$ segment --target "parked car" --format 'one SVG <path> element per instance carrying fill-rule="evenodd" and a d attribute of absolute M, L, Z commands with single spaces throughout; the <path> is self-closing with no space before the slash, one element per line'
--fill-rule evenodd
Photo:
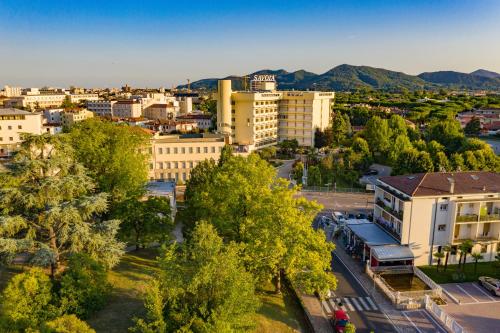
<path fill-rule="evenodd" d="M 496 296 L 500 296 L 500 280 L 490 277 L 482 276 L 478 278 L 480 284 L 494 295 Z"/>
<path fill-rule="evenodd" d="M 344 333 L 346 325 L 349 323 L 349 318 L 346 312 L 345 312 L 341 310 L 337 310 L 333 312 L 332 317 L 332 323 L 334 330 L 335 333 Z"/>
<path fill-rule="evenodd" d="M 344 223 L 346 219 L 345 216 L 341 213 L 337 211 L 334 211 L 332 214 L 333 221 L 338 224 Z"/>
<path fill-rule="evenodd" d="M 368 171 L 364 173 L 365 176 L 369 176 L 378 175 L 378 171 L 373 169 L 369 169 Z"/>
<path fill-rule="evenodd" d="M 358 213 L 356 216 L 357 219 L 368 219 L 368 215 L 363 213 Z"/>

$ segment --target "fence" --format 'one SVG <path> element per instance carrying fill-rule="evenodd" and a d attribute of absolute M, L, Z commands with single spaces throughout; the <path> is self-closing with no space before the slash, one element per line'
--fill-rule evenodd
<path fill-rule="evenodd" d="M 338 187 L 336 188 L 332 186 L 302 186 L 302 191 L 307 192 L 323 192 L 344 193 L 366 193 L 366 190 L 363 188 L 340 188 Z"/>
<path fill-rule="evenodd" d="M 466 333 L 465 329 L 457 323 L 455 319 L 449 315 L 440 307 L 427 295 L 425 298 L 425 308 L 435 317 L 443 324 L 454 333 Z"/>
<path fill-rule="evenodd" d="M 440 286 L 418 268 L 419 267 L 414 266 L 413 269 L 414 274 L 418 277 L 429 286 L 432 288 L 430 289 L 436 290 L 436 296 L 442 297 L 442 287 Z"/>

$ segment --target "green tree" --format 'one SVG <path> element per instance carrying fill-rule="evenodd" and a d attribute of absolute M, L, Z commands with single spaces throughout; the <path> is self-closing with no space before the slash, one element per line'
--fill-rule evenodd
<path fill-rule="evenodd" d="M 370 151 L 369 146 L 367 141 L 361 137 L 355 137 L 351 146 L 352 149 L 357 153 L 361 153 L 365 155 L 369 155 L 370 153 Z"/>
<path fill-rule="evenodd" d="M 166 332 L 167 327 L 164 316 L 164 309 L 166 302 L 163 293 L 161 285 L 158 279 L 152 279 L 147 286 L 144 297 L 144 303 L 146 310 L 146 318 L 134 318 L 135 326 L 129 329 L 131 332 L 146 333 L 161 333 Z"/>
<path fill-rule="evenodd" d="M 396 137 L 393 144 L 389 149 L 388 153 L 389 161 L 391 165 L 395 165 L 398 160 L 399 156 L 403 151 L 408 150 L 412 148 L 412 145 L 409 139 L 406 135 L 400 135 L 396 136 Z"/>
<path fill-rule="evenodd" d="M 459 246 L 460 251 L 459 266 L 460 268 L 460 263 L 463 258 L 463 267 L 465 267 L 467 256 L 468 253 L 470 253 L 472 248 L 473 248 L 473 244 L 472 240 L 464 240 Z"/>
<path fill-rule="evenodd" d="M 446 255 L 442 252 L 435 252 L 434 254 L 433 252 L 433 257 L 437 259 L 437 263 L 436 268 L 439 273 L 439 269 L 441 262 L 441 261 L 445 256 Z"/>
<path fill-rule="evenodd" d="M 464 164 L 464 160 L 461 154 L 459 153 L 453 153 L 450 158 L 450 166 L 453 171 L 465 171 L 466 169 Z"/>
<path fill-rule="evenodd" d="M 384 154 L 389 150 L 390 144 L 390 140 L 392 133 L 390 127 L 389 129 L 388 121 L 377 116 L 374 116 L 367 122 L 364 134 L 367 141 L 370 145 L 370 150 L 374 153 Z"/>
<path fill-rule="evenodd" d="M 479 252 L 475 252 L 471 253 L 471 255 L 474 259 L 474 274 L 478 273 L 477 272 L 477 265 L 478 261 L 484 259 L 483 255 Z"/>
<path fill-rule="evenodd" d="M 4 331 L 23 331 L 29 328 L 37 328 L 44 322 L 52 319 L 58 316 L 59 312 L 56 305 L 56 301 L 53 296 L 52 283 L 48 276 L 40 268 L 34 268 L 26 272 L 16 275 L 11 279 L 2 293 L 0 300 L 0 328 Z"/>
<path fill-rule="evenodd" d="M 435 140 L 445 146 L 446 150 L 450 152 L 456 152 L 462 145 L 464 140 L 464 136 L 459 122 L 455 120 L 433 120 L 429 125 L 427 129 L 427 134 L 429 141 Z"/>
<path fill-rule="evenodd" d="M 297 183 L 298 184 L 302 184 L 302 179 L 304 167 L 303 163 L 300 161 L 294 165 L 292 172 L 293 178 L 294 179 L 295 179 Z"/>
<path fill-rule="evenodd" d="M 199 222 L 194 229 L 190 240 L 179 250 L 175 244 L 166 249 L 160 260 L 159 288 L 162 296 L 155 299 L 164 302 L 162 312 L 165 317 L 164 322 L 158 321 L 158 315 L 162 309 L 160 303 L 148 308 L 154 312 L 148 316 L 158 323 L 155 327 L 166 325 L 166 332 L 190 331 L 199 332 L 221 332 L 246 331 L 253 328 L 255 312 L 259 305 L 258 299 L 255 295 L 254 282 L 252 275 L 246 271 L 241 262 L 239 253 L 242 248 L 233 241 L 225 245 L 213 226 L 205 222 Z M 147 329 L 141 332 L 153 332 L 147 318 L 141 322 Z"/>
<path fill-rule="evenodd" d="M 76 108 L 77 105 L 71 102 L 71 99 L 69 95 L 66 95 L 61 105 L 61 109 L 62 108 L 66 110 L 70 110 Z"/>
<path fill-rule="evenodd" d="M 435 157 L 433 163 L 436 171 L 444 172 L 445 171 L 451 171 L 451 169 L 450 164 L 446 155 L 444 152 L 438 152 Z"/>
<path fill-rule="evenodd" d="M 404 118 L 398 115 L 392 115 L 389 119 L 389 126 L 392 132 L 393 137 L 396 137 L 400 135 L 407 136 L 408 132 L 407 130 L 407 126 Z"/>
<path fill-rule="evenodd" d="M 61 308 L 65 313 L 74 314 L 81 318 L 88 318 L 90 315 L 103 308 L 106 303 L 111 286 L 107 281 L 107 273 L 103 265 L 86 255 L 78 254 L 70 256 L 68 267 L 63 274 L 60 281 L 60 289 L 59 291 Z"/>
<path fill-rule="evenodd" d="M 481 126 L 480 119 L 476 117 L 473 117 L 466 125 L 464 129 L 464 132 L 469 135 L 479 135 L 481 132 Z"/>
<path fill-rule="evenodd" d="M 428 152 L 420 152 L 418 156 L 417 163 L 415 167 L 415 172 L 432 172 L 434 171 L 434 167 L 431 156 Z"/>
<path fill-rule="evenodd" d="M 116 218 L 121 220 L 120 233 L 122 239 L 126 240 L 138 249 L 145 246 L 150 243 L 155 242 L 163 242 L 169 239 L 169 234 L 173 227 L 173 222 L 171 218 L 171 211 L 169 199 L 164 197 L 149 197 L 145 199 L 138 200 L 134 198 L 126 200 L 117 205 L 112 214 Z"/>
<path fill-rule="evenodd" d="M 125 125 L 97 119 L 90 119 L 78 123 L 71 127 L 70 138 L 78 160 L 86 167 L 91 177 L 95 180 L 98 190 L 109 193 L 112 204 L 129 198 L 141 196 L 144 192 L 148 177 L 148 158 L 147 148 L 149 144 L 150 136 L 139 127 Z"/>
<path fill-rule="evenodd" d="M 464 166 L 466 169 L 467 170 L 475 171 L 480 170 L 480 164 L 479 164 L 473 151 L 467 151 L 462 154 L 464 161 Z"/>
<path fill-rule="evenodd" d="M 449 255 L 452 249 L 450 244 L 446 244 L 442 249 L 445 254 L 445 258 L 444 271 L 448 270 L 447 269 L 448 262 L 449 258 Z"/>
<path fill-rule="evenodd" d="M 312 165 L 308 168 L 308 172 L 307 177 L 308 175 L 307 182 L 308 184 L 306 185 L 313 186 L 321 186 L 321 173 L 319 167 L 314 165 Z"/>
<path fill-rule="evenodd" d="M 15 158 L 8 166 L 8 172 L 3 175 L 4 184 L 0 190 L 0 238 L 0 253 L 7 259 L 20 252 L 28 252 L 32 254 L 31 263 L 42 266 L 51 266 L 52 276 L 63 258 L 70 253 L 84 252 L 101 261 L 110 267 L 117 263 L 123 251 L 124 244 L 116 240 L 120 220 L 103 221 L 99 216 L 107 211 L 107 195 L 103 193 L 95 193 L 93 180 L 85 174 L 85 169 L 74 159 L 71 147 L 61 136 L 44 135 L 38 136 L 27 136 Z"/>
<path fill-rule="evenodd" d="M 349 132 L 350 128 L 350 123 L 348 123 L 348 117 L 346 122 L 346 117 L 339 113 L 331 115 L 333 119 L 332 122 L 332 141 L 335 146 L 337 146 L 341 144 L 345 139 Z"/>
<path fill-rule="evenodd" d="M 85 322 L 81 320 L 75 315 L 71 314 L 72 315 L 64 315 L 43 324 L 41 329 L 41 333 L 95 333 L 95 331 Z"/>

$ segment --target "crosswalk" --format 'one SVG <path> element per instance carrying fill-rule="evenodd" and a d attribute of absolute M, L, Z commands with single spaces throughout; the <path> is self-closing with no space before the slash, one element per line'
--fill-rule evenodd
<path fill-rule="evenodd" d="M 347 312 L 350 311 L 377 311 L 378 309 L 377 305 L 373 301 L 370 297 L 363 297 L 359 296 L 357 297 L 331 297 L 325 300 L 321 300 L 323 308 L 327 314 L 333 313 L 335 311 L 340 309 Z"/>

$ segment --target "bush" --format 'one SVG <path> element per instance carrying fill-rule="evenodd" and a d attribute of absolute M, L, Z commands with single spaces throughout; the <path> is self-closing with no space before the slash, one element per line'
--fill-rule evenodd
<path fill-rule="evenodd" d="M 52 289 L 53 285 L 46 273 L 37 267 L 27 272 L 19 274 L 13 277 L 3 292 L 0 301 L 0 312 L 1 316 L 0 323 L 0 330 L 3 332 L 9 332 L 24 331 L 30 328 L 38 328 L 40 324 L 57 316 L 58 314 L 57 307 L 54 305 L 56 300 L 53 296 Z"/>
<path fill-rule="evenodd" d="M 62 276 L 60 293 L 61 309 L 66 313 L 76 314 L 79 318 L 86 318 L 91 314 L 99 310 L 105 305 L 110 288 L 107 279 L 106 268 L 85 254 L 76 254 L 71 256 L 69 262 L 69 266 Z"/>
<path fill-rule="evenodd" d="M 95 331 L 85 322 L 80 319 L 74 315 L 65 315 L 60 317 L 46 323 L 42 326 L 41 333 L 95 333 Z"/>

